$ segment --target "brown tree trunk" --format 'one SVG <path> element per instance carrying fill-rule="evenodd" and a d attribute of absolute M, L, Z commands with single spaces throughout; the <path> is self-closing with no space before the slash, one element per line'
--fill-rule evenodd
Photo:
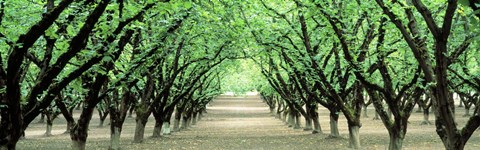
<path fill-rule="evenodd" d="M 301 117 L 300 113 L 296 112 L 294 115 L 295 121 L 294 119 L 295 124 L 293 129 L 301 129 Z"/>
<path fill-rule="evenodd" d="M 134 138 L 133 143 L 142 143 L 144 138 L 145 128 L 146 124 L 148 120 L 149 119 L 138 119 L 138 117 L 137 115 L 136 124 Z"/>
<path fill-rule="evenodd" d="M 63 134 L 70 134 L 72 127 L 73 129 L 74 123 L 75 122 L 71 122 L 67 121 L 67 125 L 66 130 Z"/>
<path fill-rule="evenodd" d="M 143 142 L 145 130 L 146 123 L 148 122 L 148 118 L 150 115 L 150 113 L 147 108 L 143 107 L 137 107 L 135 113 L 136 111 L 136 124 L 134 138 L 133 143 L 139 143 Z"/>
<path fill-rule="evenodd" d="M 311 132 L 314 134 L 319 133 L 323 133 L 323 131 L 322 131 L 319 119 L 318 114 L 317 112 L 313 112 L 312 114 L 312 118 L 314 126 L 314 130 Z"/>
<path fill-rule="evenodd" d="M 152 135 L 153 138 L 157 138 L 161 137 L 161 131 L 163 124 L 164 123 L 163 118 L 159 118 L 155 117 L 155 124 L 154 129 Z"/>
<path fill-rule="evenodd" d="M 83 109 L 83 110 L 77 124 L 73 127 L 72 131 L 70 134 L 71 139 L 73 143 L 71 148 L 75 150 L 85 150 L 86 138 L 87 140 L 88 134 L 88 129 L 90 121 L 91 120 L 94 109 L 94 106 L 90 106 L 90 105 Z"/>
<path fill-rule="evenodd" d="M 197 117 L 198 113 L 196 112 L 194 112 L 192 117 L 192 121 L 191 125 L 196 125 L 197 123 Z"/>
<path fill-rule="evenodd" d="M 182 116 L 181 125 L 181 129 L 184 130 L 188 128 L 188 117 L 186 116 Z"/>

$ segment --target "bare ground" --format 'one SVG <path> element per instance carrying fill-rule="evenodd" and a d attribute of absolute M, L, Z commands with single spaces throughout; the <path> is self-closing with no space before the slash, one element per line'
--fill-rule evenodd
<path fill-rule="evenodd" d="M 202 120 L 190 128 L 179 132 L 175 132 L 170 135 L 159 138 L 150 138 L 153 129 L 154 121 L 151 117 L 146 128 L 144 143 L 138 144 L 132 144 L 135 125 L 135 118 L 127 118 L 124 125 L 121 140 L 122 149 L 140 149 L 144 150 L 157 149 L 255 149 L 261 150 L 266 149 L 348 149 L 348 131 L 346 122 L 342 115 L 339 119 L 339 128 L 342 138 L 328 138 L 329 128 L 328 110 L 321 108 L 319 112 L 323 134 L 312 134 L 308 130 L 288 128 L 281 120 L 275 118 L 269 111 L 267 107 L 258 97 L 238 98 L 231 98 L 223 97 L 215 100 L 208 108 L 208 112 Z M 45 131 L 45 124 L 32 123 L 26 132 L 26 137 L 17 144 L 17 149 L 70 149 L 70 142 L 69 134 L 61 134 L 65 131 L 66 123 L 62 116 L 55 120 L 53 136 L 47 137 L 43 135 Z M 410 122 L 404 144 L 404 149 L 444 149 L 440 140 L 436 134 L 434 125 L 419 125 L 423 118 L 422 114 L 414 112 L 410 118 Z M 388 145 L 388 134 L 380 120 L 373 120 L 373 108 L 369 108 L 369 118 L 363 118 L 362 122 L 363 126 L 360 130 L 361 144 L 364 149 L 385 149 Z M 104 127 L 98 127 L 99 122 L 98 115 L 92 118 L 87 145 L 87 149 L 108 149 L 110 135 L 107 120 Z M 465 149 L 475 150 L 480 148 L 480 132 L 477 131 L 470 139 Z M 458 124 L 462 126 L 468 118 L 462 117 L 464 108 L 457 108 Z M 431 119 L 432 123 L 434 119 L 433 113 Z M 76 118 L 80 112 L 76 112 Z"/>

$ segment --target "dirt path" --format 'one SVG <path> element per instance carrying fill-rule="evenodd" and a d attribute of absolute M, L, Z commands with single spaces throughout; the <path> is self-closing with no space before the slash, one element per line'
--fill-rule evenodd
<path fill-rule="evenodd" d="M 314 148 L 313 143 L 304 143 L 295 137 L 311 135 L 301 130 L 294 130 L 290 129 L 281 121 L 273 117 L 269 112 L 268 108 L 258 97 L 240 98 L 234 98 L 222 97 L 215 100 L 208 108 L 208 113 L 205 118 L 192 128 L 188 130 L 177 133 L 171 137 L 183 137 L 188 140 L 194 139 L 195 143 L 184 148 L 215 149 L 279 149 Z M 306 146 L 300 146 L 304 144 Z"/>
<path fill-rule="evenodd" d="M 206 150 L 225 149 L 253 149 L 257 150 L 268 149 L 280 150 L 303 149 L 325 149 L 329 150 L 348 149 L 348 128 L 342 114 L 339 120 L 339 128 L 342 138 L 328 139 L 329 127 L 328 111 L 323 108 L 318 108 L 323 134 L 312 134 L 308 131 L 289 128 L 280 120 L 270 114 L 267 106 L 257 97 L 238 98 L 226 97 L 219 97 L 208 106 L 207 113 L 198 123 L 190 128 L 159 138 L 150 138 L 155 120 L 151 117 L 146 127 L 144 143 L 138 144 L 132 144 L 135 125 L 134 117 L 126 119 L 121 138 L 122 149 L 152 150 L 161 149 L 202 149 Z M 48 149 L 70 149 L 70 139 L 68 134 L 62 134 L 66 127 L 65 119 L 61 117 L 55 120 L 53 132 L 54 136 L 44 137 L 45 125 L 36 123 L 30 125 L 26 132 L 26 138 L 18 142 L 18 149 L 35 149 L 39 150 Z M 434 125 L 419 125 L 422 120 L 422 113 L 414 113 L 410 116 L 408 131 L 404 143 L 404 149 L 443 149 L 442 143 L 436 134 Z M 384 150 L 388 145 L 388 134 L 380 120 L 374 120 L 370 117 L 361 119 L 363 125 L 360 131 L 361 142 L 363 149 L 373 149 Z M 102 127 L 98 127 L 98 116 L 94 115 L 91 122 L 87 144 L 87 149 L 108 149 L 110 133 L 107 123 Z M 470 139 L 465 149 L 480 149 L 480 133 L 476 132 Z M 466 120 L 462 113 L 458 113 L 459 125 L 463 125 Z M 373 108 L 369 108 L 369 116 L 373 116 Z M 463 108 L 459 108 L 458 112 L 463 112 Z M 77 118 L 80 112 L 75 112 Z"/>

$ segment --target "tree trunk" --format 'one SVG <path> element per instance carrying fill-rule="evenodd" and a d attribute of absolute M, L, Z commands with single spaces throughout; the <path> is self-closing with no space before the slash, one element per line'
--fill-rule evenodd
<path fill-rule="evenodd" d="M 401 150 L 402 148 L 403 143 L 403 139 L 400 134 L 399 131 L 391 131 L 390 133 L 390 137 L 389 150 Z"/>
<path fill-rule="evenodd" d="M 463 117 L 467 117 L 471 116 L 470 113 L 470 107 L 467 107 L 465 104 L 465 115 L 464 113 Z"/>
<path fill-rule="evenodd" d="M 461 138 L 455 138 L 457 139 L 450 138 L 450 140 L 446 141 L 444 141 L 444 145 L 446 150 L 463 150 L 465 145 L 467 141 L 468 140 L 463 140 L 462 142 Z"/>
<path fill-rule="evenodd" d="M 274 114 L 275 110 L 275 106 L 269 106 L 270 113 L 273 114 Z"/>
<path fill-rule="evenodd" d="M 368 116 L 368 112 L 367 108 L 368 106 L 367 105 L 363 105 L 363 118 L 366 118 L 370 117 Z"/>
<path fill-rule="evenodd" d="M 188 128 L 188 118 L 184 116 L 184 118 L 183 116 L 181 121 L 182 125 L 181 123 L 181 129 L 184 130 Z"/>
<path fill-rule="evenodd" d="M 52 135 L 51 130 L 52 132 L 52 123 L 48 123 L 47 121 L 46 128 L 45 136 L 51 136 Z"/>
<path fill-rule="evenodd" d="M 306 124 L 304 130 L 305 131 L 309 131 L 313 130 L 312 127 L 312 118 L 311 120 L 310 116 L 306 116 L 305 118 L 304 116 Z"/>
<path fill-rule="evenodd" d="M 71 133 L 70 136 L 73 143 L 72 144 L 72 149 L 77 150 L 84 150 L 85 148 L 86 140 L 88 136 L 88 129 L 90 121 L 92 117 L 95 105 L 93 104 L 88 104 L 88 106 L 83 109 L 77 124 L 73 128 Z"/>
<path fill-rule="evenodd" d="M 130 108 L 128 114 L 128 118 L 131 118 L 135 107 L 135 103 L 133 103 Z"/>
<path fill-rule="evenodd" d="M 291 114 L 287 113 L 286 109 L 283 113 L 283 117 L 282 120 L 285 124 L 289 125 L 289 121 L 291 121 L 286 118 L 288 117 L 289 119 L 290 115 Z"/>
<path fill-rule="evenodd" d="M 203 116 L 202 111 L 201 110 L 197 112 L 197 123 L 199 120 L 200 122 Z"/>
<path fill-rule="evenodd" d="M 163 123 L 163 119 L 154 119 L 156 120 L 155 123 L 155 124 L 152 136 L 153 138 L 157 138 L 161 137 L 161 131 Z"/>
<path fill-rule="evenodd" d="M 122 131 L 121 127 L 118 127 L 112 124 L 111 127 L 111 132 L 110 145 L 109 149 L 112 150 L 119 150 L 120 148 L 120 139 L 121 131 Z"/>
<path fill-rule="evenodd" d="M 350 148 L 355 149 L 360 149 L 361 145 L 360 147 L 360 138 L 359 131 L 360 127 L 358 126 L 350 126 L 349 124 L 349 140 Z"/>
<path fill-rule="evenodd" d="M 104 126 L 104 122 L 105 120 L 104 119 L 100 119 L 100 121 L 98 127 L 103 127 Z"/>
<path fill-rule="evenodd" d="M 74 126 L 74 122 L 71 122 L 67 121 L 67 125 L 66 130 L 63 134 L 70 134 L 71 130 L 71 128 Z"/>
<path fill-rule="evenodd" d="M 44 123 L 45 121 L 45 113 L 41 113 L 41 117 L 37 123 Z"/>
<path fill-rule="evenodd" d="M 46 136 L 50 136 L 52 135 L 51 130 L 52 132 L 53 121 L 54 117 L 53 119 L 52 113 L 51 115 L 50 112 L 46 112 L 49 114 L 46 114 L 47 120 L 46 127 L 46 131 L 44 135 Z"/>
<path fill-rule="evenodd" d="M 179 131 L 181 116 L 175 116 L 175 117 L 173 121 L 173 132 L 175 132 Z"/>
<path fill-rule="evenodd" d="M 170 135 L 171 133 L 170 126 L 170 122 L 166 122 L 163 124 L 162 130 L 162 132 L 163 130 L 162 135 Z"/>
<path fill-rule="evenodd" d="M 72 150 L 85 150 L 86 141 L 76 141 L 72 140 Z"/>
<path fill-rule="evenodd" d="M 426 109 L 424 109 L 423 112 L 424 119 L 421 123 L 421 125 L 431 125 L 431 122 L 429 120 L 429 112 L 428 108 Z"/>
<path fill-rule="evenodd" d="M 133 143 L 139 143 L 143 142 L 145 129 L 146 124 L 148 120 L 149 119 L 137 119 L 139 118 L 137 115 L 136 124 L 134 138 Z"/>
<path fill-rule="evenodd" d="M 145 129 L 146 123 L 148 122 L 148 118 L 150 115 L 150 113 L 147 108 L 140 106 L 136 108 L 136 124 L 134 138 L 133 143 L 139 143 L 143 142 Z"/>
<path fill-rule="evenodd" d="M 288 122 L 287 120 L 288 127 L 293 127 L 295 123 L 294 116 L 291 112 L 289 113 L 288 114 L 288 120 L 287 118 Z"/>
<path fill-rule="evenodd" d="M 312 119 L 313 121 L 314 126 L 314 130 L 311 132 L 314 134 L 319 133 L 323 133 L 321 127 L 318 116 L 318 114 L 315 114 Z"/>
<path fill-rule="evenodd" d="M 197 115 L 199 115 L 195 112 L 196 113 L 193 113 L 192 117 L 192 121 L 191 125 L 196 125 L 197 121 Z"/>
<path fill-rule="evenodd" d="M 332 137 L 340 137 L 339 131 L 338 128 L 338 121 L 339 115 L 334 112 L 330 112 L 330 132 L 331 130 L 330 135 Z"/>
<path fill-rule="evenodd" d="M 300 123 L 301 119 L 300 117 L 301 115 L 297 112 L 294 117 L 295 118 L 294 123 L 295 121 L 294 129 L 301 129 L 301 121 Z"/>

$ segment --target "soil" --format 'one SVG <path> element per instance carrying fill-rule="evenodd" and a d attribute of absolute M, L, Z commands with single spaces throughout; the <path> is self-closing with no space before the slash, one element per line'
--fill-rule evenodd
<path fill-rule="evenodd" d="M 257 96 L 241 97 L 227 97 L 223 96 L 218 98 L 208 106 L 207 113 L 197 124 L 187 129 L 157 138 L 151 138 L 155 119 L 150 118 L 146 128 L 144 142 L 139 144 L 132 144 L 135 125 L 134 117 L 126 119 L 121 137 L 121 147 L 126 150 L 133 149 L 149 150 L 158 149 L 206 149 L 210 150 L 221 149 L 253 149 L 257 150 L 268 149 L 282 150 L 301 149 L 348 149 L 348 131 L 346 122 L 342 115 L 339 119 L 339 128 L 342 138 L 329 138 L 329 123 L 328 110 L 321 108 L 319 109 L 321 125 L 323 130 L 322 134 L 311 134 L 311 131 L 303 131 L 303 129 L 295 129 L 289 128 L 281 120 L 274 117 L 269 111 L 268 107 Z M 34 123 L 27 129 L 25 138 L 18 142 L 17 149 L 24 149 L 28 150 L 35 149 L 39 150 L 48 149 L 70 149 L 70 139 L 68 134 L 63 134 L 66 127 L 66 121 L 60 116 L 54 123 L 52 132 L 53 136 L 44 136 L 46 125 L 42 123 Z M 424 116 L 420 112 L 413 112 L 404 143 L 404 149 L 444 149 L 442 143 L 435 132 L 435 125 L 420 125 Z M 373 120 L 374 112 L 373 107 L 368 107 L 369 118 L 363 118 L 360 133 L 362 149 L 387 149 L 389 140 L 388 134 L 380 120 Z M 104 127 L 98 127 L 99 118 L 96 114 L 91 121 L 87 145 L 87 149 L 108 149 L 110 134 L 107 120 Z M 480 132 L 476 131 L 470 139 L 465 148 L 471 150 L 480 150 Z M 457 108 L 457 118 L 459 126 L 463 126 L 468 118 L 462 117 L 464 108 Z M 78 118 L 80 112 L 76 111 L 74 117 Z M 434 117 L 432 113 L 430 121 L 434 122 Z"/>

